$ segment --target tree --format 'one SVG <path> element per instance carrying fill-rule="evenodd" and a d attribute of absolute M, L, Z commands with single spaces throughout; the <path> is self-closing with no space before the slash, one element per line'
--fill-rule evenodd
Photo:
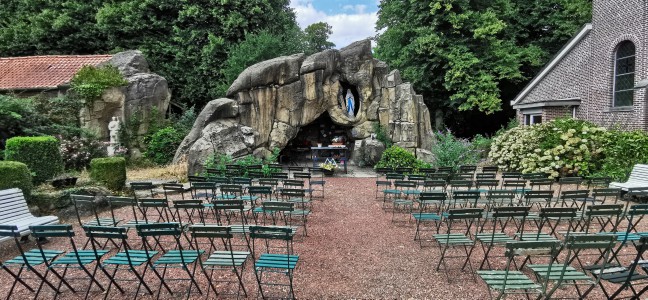
<path fill-rule="evenodd" d="M 224 94 L 241 72 L 246 68 L 256 63 L 266 60 L 285 55 L 289 55 L 297 53 L 306 52 L 307 47 L 303 32 L 297 26 L 295 26 L 282 34 L 274 34 L 266 30 L 260 32 L 256 34 L 248 34 L 245 39 L 240 43 L 232 46 L 228 51 L 228 57 L 221 72 L 223 76 L 223 80 L 218 88 L 218 94 Z"/>
<path fill-rule="evenodd" d="M 306 40 L 308 45 L 308 54 L 310 54 L 318 52 L 335 47 L 335 44 L 327 40 L 332 33 L 332 27 L 328 23 L 324 22 L 317 22 L 319 23 L 314 23 L 306 27 L 304 31 Z"/>
<path fill-rule="evenodd" d="M 502 93 L 513 94 L 522 89 L 527 80 L 585 23 L 591 19 L 591 0 L 495 0 L 432 0 L 420 1 L 382 0 L 376 29 L 385 30 L 377 38 L 376 56 L 401 71 L 402 76 L 415 85 L 432 111 L 450 111 L 476 109 L 488 115 L 501 109 Z"/>
<path fill-rule="evenodd" d="M 139 49 L 145 54 L 153 71 L 167 78 L 175 101 L 191 106 L 201 106 L 210 100 L 222 96 L 217 87 L 223 79 L 221 72 L 230 48 L 243 40 L 248 35 L 266 30 L 276 35 L 297 26 L 294 13 L 289 6 L 289 0 L 89 0 L 5 0 L 0 11 L 0 56 L 11 56 L 45 54 L 98 54 L 113 53 L 128 49 Z"/>

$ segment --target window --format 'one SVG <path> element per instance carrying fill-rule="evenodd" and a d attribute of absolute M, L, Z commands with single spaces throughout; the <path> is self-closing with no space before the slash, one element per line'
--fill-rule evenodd
<path fill-rule="evenodd" d="M 542 123 L 542 115 L 540 114 L 525 114 L 524 117 L 524 125 L 530 125 Z"/>
<path fill-rule="evenodd" d="M 613 106 L 616 107 L 633 106 L 635 67 L 635 45 L 629 41 L 624 41 L 618 46 L 615 57 L 615 61 L 613 89 Z"/>

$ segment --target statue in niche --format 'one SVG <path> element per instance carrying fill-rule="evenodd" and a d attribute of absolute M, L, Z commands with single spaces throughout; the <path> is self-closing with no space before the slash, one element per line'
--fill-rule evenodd
<path fill-rule="evenodd" d="M 110 144 L 113 145 L 117 145 L 119 142 L 119 136 L 118 138 L 120 127 L 121 127 L 120 122 L 117 117 L 113 116 L 111 121 L 109 122 L 108 127 L 110 138 Z"/>
<path fill-rule="evenodd" d="M 350 89 L 348 89 L 346 95 L 345 99 L 346 109 L 347 115 L 352 118 L 354 117 L 355 102 L 354 99 L 353 94 L 352 94 Z"/>

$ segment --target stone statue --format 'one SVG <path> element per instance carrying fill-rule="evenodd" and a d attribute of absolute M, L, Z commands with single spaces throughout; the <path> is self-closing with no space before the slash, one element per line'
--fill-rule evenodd
<path fill-rule="evenodd" d="M 355 106 L 354 98 L 350 90 L 347 90 L 346 97 L 346 111 L 349 117 L 353 118 L 354 116 L 354 104 Z"/>
<path fill-rule="evenodd" d="M 113 116 L 111 121 L 109 122 L 108 127 L 110 138 L 110 144 L 113 145 L 117 145 L 119 142 L 119 138 L 118 136 L 120 128 L 120 122 L 117 117 Z"/>

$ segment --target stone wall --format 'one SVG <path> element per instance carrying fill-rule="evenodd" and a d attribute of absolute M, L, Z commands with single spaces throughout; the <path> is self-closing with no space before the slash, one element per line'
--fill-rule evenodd
<path fill-rule="evenodd" d="M 421 96 L 416 94 L 411 84 L 402 82 L 398 70 L 390 71 L 385 63 L 373 58 L 370 40 L 359 41 L 339 50 L 331 49 L 307 57 L 303 54 L 285 56 L 258 63 L 244 70 L 228 89 L 225 98 L 212 101 L 201 113 L 190 134 L 186 137 L 176 153 L 174 162 L 187 155 L 190 175 L 200 171 L 206 157 L 216 149 L 237 156 L 248 154 L 265 156 L 274 148 L 283 149 L 291 139 L 295 138 L 301 127 L 308 125 L 325 112 L 329 114 L 334 124 L 350 127 L 354 139 L 360 140 L 369 138 L 376 122 L 382 124 L 395 144 L 407 149 L 421 157 L 428 158 L 432 135 L 429 112 Z M 340 103 L 343 85 L 355 87 L 359 97 L 357 114 L 349 117 Z"/>
<path fill-rule="evenodd" d="M 107 62 L 117 67 L 128 82 L 128 86 L 107 89 L 100 98 L 80 111 L 82 126 L 95 132 L 101 138 L 107 140 L 109 136 L 107 126 L 113 116 L 117 116 L 123 125 L 136 115 L 142 120 L 136 135 L 147 135 L 150 116 L 164 117 L 171 98 L 171 93 L 165 78 L 150 72 L 147 61 L 139 50 L 121 52 L 116 54 Z M 156 109 L 158 113 L 151 113 Z"/>

